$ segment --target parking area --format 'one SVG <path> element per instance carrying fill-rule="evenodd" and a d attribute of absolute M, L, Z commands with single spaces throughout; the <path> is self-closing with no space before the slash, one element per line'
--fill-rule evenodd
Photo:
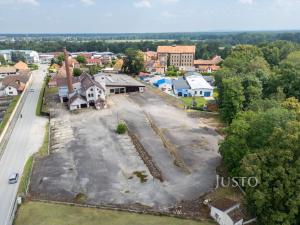
<path fill-rule="evenodd" d="M 213 129 L 204 127 L 199 118 L 191 118 L 183 111 L 165 103 L 163 99 L 150 91 L 143 93 L 133 93 L 129 95 L 109 96 L 108 109 L 98 111 L 87 109 L 76 114 L 72 114 L 63 107 L 57 108 L 51 122 L 51 155 L 36 161 L 33 172 L 30 189 L 31 196 L 44 199 L 71 201 L 81 201 L 91 204 L 102 204 L 141 205 L 163 210 L 182 200 L 192 200 L 213 189 L 215 180 L 215 170 L 219 163 L 220 157 L 217 151 L 220 137 Z M 125 120 L 131 133 L 134 134 L 162 173 L 163 182 L 153 178 L 148 168 L 140 157 L 129 135 L 117 135 L 115 130 L 119 120 Z"/>

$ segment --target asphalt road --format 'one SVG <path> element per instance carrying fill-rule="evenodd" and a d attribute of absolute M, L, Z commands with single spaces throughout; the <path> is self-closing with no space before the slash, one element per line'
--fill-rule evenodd
<path fill-rule="evenodd" d="M 27 96 L 21 112 L 22 118 L 19 117 L 18 121 L 17 121 L 0 162 L 0 225 L 7 225 L 13 208 L 19 184 L 20 178 L 17 184 L 8 184 L 8 179 L 11 173 L 18 172 L 21 176 L 25 163 L 30 156 L 39 149 L 43 141 L 44 131 L 47 119 L 35 116 L 36 106 L 43 81 L 47 67 L 47 65 L 40 65 L 39 70 L 33 72 L 33 80 L 31 88 L 33 88 L 35 92 L 29 92 Z"/>

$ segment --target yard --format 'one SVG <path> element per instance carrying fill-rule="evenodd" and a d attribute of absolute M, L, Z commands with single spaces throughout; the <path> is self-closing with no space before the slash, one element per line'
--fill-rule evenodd
<path fill-rule="evenodd" d="M 204 106 L 207 102 L 207 100 L 206 100 L 202 97 L 195 97 L 196 105 L 197 103 L 196 108 L 200 108 Z M 186 106 L 192 107 L 193 105 L 192 106 L 193 101 L 193 97 L 182 97 L 180 98 Z"/>
<path fill-rule="evenodd" d="M 200 222 L 189 220 L 184 220 L 175 218 L 160 216 L 143 215 L 139 214 L 107 210 L 103 210 L 90 208 L 84 208 L 64 205 L 52 204 L 36 202 L 29 202 L 24 204 L 19 208 L 16 219 L 14 225 L 41 225 L 39 224 L 47 225 L 82 225 L 80 224 L 89 225 L 108 225 L 106 224 L 115 225 L 158 225 L 162 224 L 175 225 L 212 225 L 215 223 L 209 222 Z"/>

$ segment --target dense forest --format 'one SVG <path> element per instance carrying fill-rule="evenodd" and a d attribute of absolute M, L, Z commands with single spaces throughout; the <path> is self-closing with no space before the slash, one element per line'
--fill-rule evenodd
<path fill-rule="evenodd" d="M 236 46 L 222 64 L 222 68 L 216 75 L 219 97 L 220 113 L 223 120 L 228 126 L 225 130 L 226 136 L 220 147 L 220 152 L 223 157 L 224 163 L 231 176 L 246 177 L 255 176 L 259 181 L 259 185 L 255 187 L 246 187 L 248 207 L 257 217 L 260 225 L 300 225 L 300 101 L 300 46 L 296 43 L 284 41 L 277 41 L 257 46 L 249 45 L 240 45 Z"/>
<path fill-rule="evenodd" d="M 296 43 L 300 43 L 300 32 L 246 32 L 242 33 L 178 33 L 136 34 L 51 34 L 9 34 L 3 35 L 6 39 L 0 42 L 0 49 L 26 49 L 35 50 L 39 52 L 50 52 L 61 51 L 65 45 L 70 52 L 85 51 L 111 51 L 115 53 L 124 53 L 128 48 L 145 51 L 148 49 L 151 50 L 156 50 L 158 45 L 170 45 L 174 44 L 181 45 L 196 45 L 196 58 L 200 58 L 207 59 L 217 54 L 222 56 L 225 59 L 229 53 L 232 47 L 239 44 L 246 44 L 263 45 L 263 44 L 278 40 L 282 40 L 291 41 Z M 11 41 L 12 37 L 16 40 Z"/>

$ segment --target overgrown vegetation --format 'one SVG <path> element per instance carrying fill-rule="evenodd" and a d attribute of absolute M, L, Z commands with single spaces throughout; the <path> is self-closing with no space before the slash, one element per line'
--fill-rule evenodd
<path fill-rule="evenodd" d="M 44 138 L 43 143 L 38 152 L 38 155 L 42 157 L 48 155 L 49 147 L 49 122 L 46 124 Z"/>
<path fill-rule="evenodd" d="M 116 133 L 119 134 L 125 134 L 127 130 L 127 127 L 125 123 L 124 122 L 120 122 L 117 126 Z"/>
<path fill-rule="evenodd" d="M 19 194 L 25 195 L 27 190 L 26 191 L 29 182 L 30 180 L 30 175 L 32 170 L 34 159 L 34 155 L 30 156 L 28 160 L 27 160 L 23 170 L 22 177 L 21 177 L 19 186 L 18 193 Z"/>
<path fill-rule="evenodd" d="M 44 98 L 45 90 L 47 83 L 47 81 L 49 80 L 45 79 L 42 86 L 39 96 L 36 108 L 36 115 L 39 116 L 40 116 L 42 112 L 42 108 L 44 103 Z"/>

